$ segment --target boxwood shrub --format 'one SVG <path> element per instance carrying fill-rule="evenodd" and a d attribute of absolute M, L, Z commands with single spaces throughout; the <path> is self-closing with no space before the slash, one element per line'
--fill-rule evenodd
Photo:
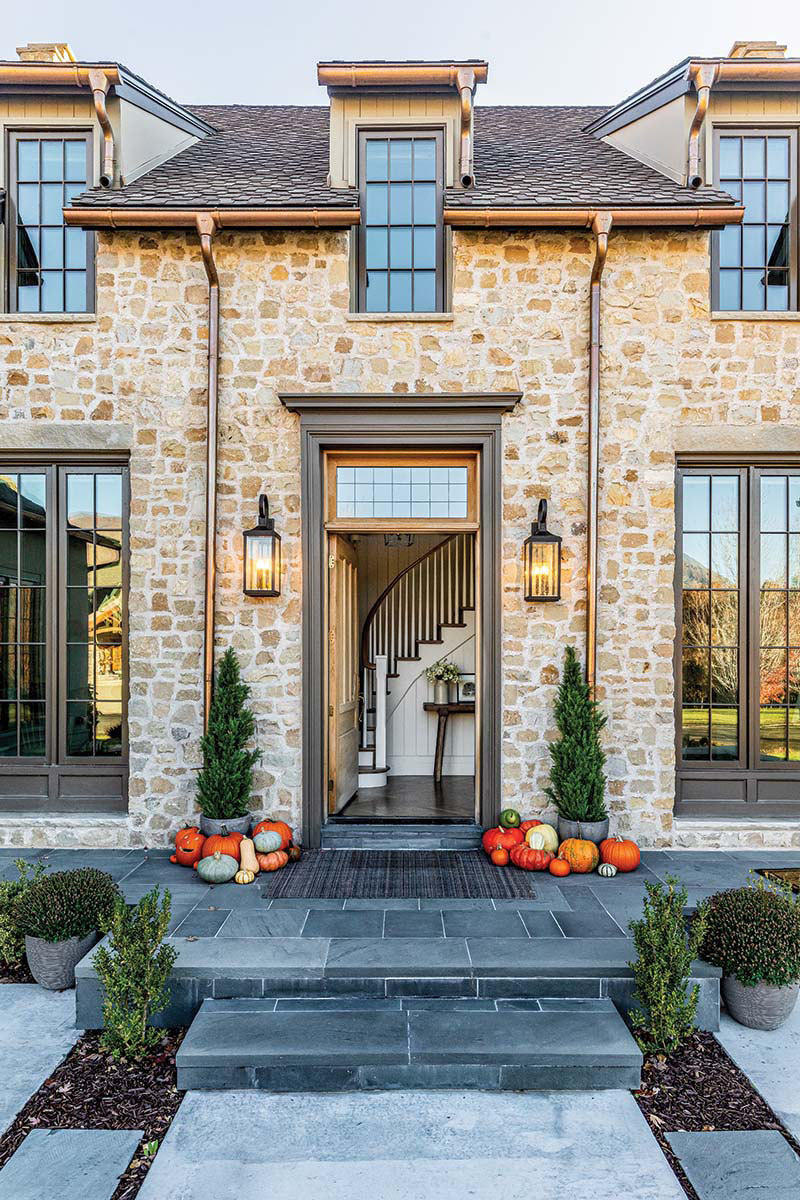
<path fill-rule="evenodd" d="M 64 941 L 72 937 L 84 938 L 92 932 L 106 927 L 110 919 L 119 890 L 109 874 L 93 868 L 82 868 L 47 875 L 34 883 L 17 899 L 14 909 L 14 917 L 20 934 L 54 942 Z"/>
<path fill-rule="evenodd" d="M 776 986 L 785 986 L 800 980 L 800 895 L 793 895 L 790 889 L 761 879 L 748 886 L 719 893 L 709 899 L 706 931 L 701 947 L 701 955 L 708 962 L 721 968 L 724 975 L 735 976 L 743 986 L 752 986 L 761 981 Z"/>

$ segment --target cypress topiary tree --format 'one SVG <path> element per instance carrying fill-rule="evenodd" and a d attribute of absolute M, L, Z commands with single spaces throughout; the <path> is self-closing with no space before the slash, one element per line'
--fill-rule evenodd
<path fill-rule="evenodd" d="M 561 738 L 548 746 L 551 757 L 550 786 L 543 790 L 556 805 L 560 817 L 565 820 L 584 822 L 603 821 L 608 815 L 604 802 L 605 778 L 603 771 L 605 756 L 598 737 L 606 722 L 606 717 L 592 698 L 574 647 L 567 646 L 564 668 L 554 711 Z"/>
<path fill-rule="evenodd" d="M 259 753 L 245 748 L 255 731 L 254 715 L 245 703 L 251 689 L 241 681 L 238 659 L 230 647 L 220 661 L 209 717 L 208 728 L 201 742 L 203 765 L 197 780 L 197 802 L 204 816 L 211 819 L 230 820 L 245 816 L 249 812 L 252 792 L 252 770 Z"/>

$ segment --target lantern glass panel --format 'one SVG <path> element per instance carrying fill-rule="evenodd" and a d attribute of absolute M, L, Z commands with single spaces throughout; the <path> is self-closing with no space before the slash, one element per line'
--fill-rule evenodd
<path fill-rule="evenodd" d="M 531 601 L 540 600 L 557 599 L 560 593 L 559 564 L 559 541 L 531 538 L 525 542 L 524 576 L 525 598 Z"/>
<path fill-rule="evenodd" d="M 280 573 L 281 567 L 280 536 L 273 532 L 267 532 L 263 534 L 251 533 L 246 537 L 245 572 L 245 591 L 277 595 L 280 589 Z"/>

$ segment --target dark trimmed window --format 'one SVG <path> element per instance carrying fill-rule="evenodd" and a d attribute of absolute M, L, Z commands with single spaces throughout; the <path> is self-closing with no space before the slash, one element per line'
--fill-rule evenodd
<path fill-rule="evenodd" d="M 127 645 L 127 468 L 118 464 L 8 462 L 0 464 L 0 808 L 19 806 L 20 799 L 39 809 L 45 800 L 74 809 L 105 797 L 113 808 L 122 801 L 126 740 Z M 93 769 L 106 778 L 92 778 Z"/>
<path fill-rule="evenodd" d="M 67 228 L 63 219 L 63 208 L 90 186 L 92 134 L 86 132 L 16 132 L 8 135 L 9 181 L 8 254 L 9 270 L 9 308 L 14 313 L 79 313 L 93 309 L 93 235 L 79 228 Z"/>
<path fill-rule="evenodd" d="M 358 307 L 361 312 L 386 313 L 437 312 L 444 308 L 442 193 L 443 163 L 443 135 L 440 130 L 391 132 L 362 131 L 359 138 L 359 174 L 362 217 L 359 233 L 358 257 L 359 261 Z"/>
<path fill-rule="evenodd" d="M 780 811 L 800 809 L 800 465 L 726 465 L 687 465 L 679 468 L 677 505 L 678 533 L 676 588 L 678 605 L 677 676 L 678 801 L 682 807 L 706 806 L 714 811 L 735 813 L 751 802 Z"/>
<path fill-rule="evenodd" d="M 715 179 L 718 185 L 745 206 L 743 224 L 728 226 L 714 236 L 713 308 L 718 311 L 785 311 L 798 309 L 798 247 L 796 209 L 798 143 L 796 130 L 787 128 L 745 129 L 720 128 L 714 132 Z"/>

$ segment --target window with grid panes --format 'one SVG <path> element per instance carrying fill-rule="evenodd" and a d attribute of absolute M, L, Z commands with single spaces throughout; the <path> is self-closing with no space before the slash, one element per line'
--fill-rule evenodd
<path fill-rule="evenodd" d="M 86 133 L 32 134 L 17 132 L 9 136 L 9 303 L 12 311 L 36 313 L 78 313 L 91 311 L 92 235 L 82 229 L 65 227 L 62 209 L 91 184 L 91 135 Z"/>
<path fill-rule="evenodd" d="M 729 226 L 715 235 L 714 308 L 719 311 L 785 311 L 797 308 L 797 220 L 792 216 L 796 198 L 797 158 L 797 135 L 795 129 L 776 128 L 763 130 L 717 130 L 715 138 L 716 183 L 745 207 L 743 224 Z"/>
<path fill-rule="evenodd" d="M 359 311 L 389 314 L 442 311 L 444 294 L 443 273 L 442 180 L 443 137 L 440 131 L 391 133 L 361 132 L 359 143 L 359 169 L 362 219 L 359 234 Z"/>

